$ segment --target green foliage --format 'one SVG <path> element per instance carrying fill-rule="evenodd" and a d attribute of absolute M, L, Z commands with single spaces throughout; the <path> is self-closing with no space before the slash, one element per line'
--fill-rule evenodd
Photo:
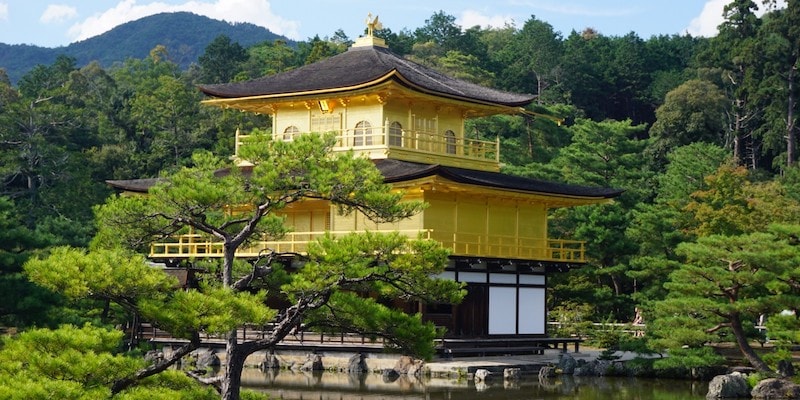
<path fill-rule="evenodd" d="M 190 339 L 193 332 L 201 331 L 210 334 L 224 334 L 244 324 L 264 325 L 275 317 L 276 311 L 263 305 L 265 293 L 236 293 L 227 288 L 213 288 L 207 287 L 202 290 L 175 291 L 171 296 L 156 298 L 145 298 L 140 301 L 138 306 L 143 317 L 149 320 L 158 321 L 160 327 L 179 337 Z"/>
<path fill-rule="evenodd" d="M 423 323 L 418 315 L 411 315 L 398 309 L 381 304 L 365 295 L 376 294 L 379 298 L 398 299 L 413 301 L 459 303 L 465 294 L 460 283 L 442 279 L 429 279 L 446 265 L 447 252 L 435 242 L 428 240 L 410 240 L 399 234 L 384 234 L 364 233 L 348 235 L 338 238 L 328 236 L 311 245 L 308 251 L 309 261 L 295 273 L 291 275 L 291 281 L 281 288 L 294 303 L 311 293 L 317 293 L 321 296 L 330 296 L 325 307 L 321 307 L 309 316 L 306 324 L 320 330 L 337 332 L 354 331 L 370 336 L 388 338 L 391 344 L 407 353 L 429 358 L 433 355 L 433 340 L 440 334 L 431 323 Z"/>
<path fill-rule="evenodd" d="M 681 208 L 689 201 L 692 193 L 708 188 L 706 177 L 712 174 L 724 165 L 728 165 L 730 156 L 726 150 L 718 145 L 706 142 L 696 142 L 672 149 L 666 156 L 668 161 L 665 171 L 657 177 L 658 187 L 658 194 L 656 199 L 657 203 L 666 203 L 675 208 Z"/>
<path fill-rule="evenodd" d="M 214 400 L 219 399 L 219 394 L 211 388 L 199 385 L 181 371 L 177 370 L 169 370 L 142 380 L 140 385 L 134 387 L 124 391 L 114 396 L 113 399 L 136 400 L 146 400 L 150 399 L 161 400 L 179 399 L 184 400 Z"/>
<path fill-rule="evenodd" d="M 790 315 L 776 314 L 769 317 L 766 324 L 770 342 L 778 346 L 790 346 L 800 344 L 800 320 L 794 315 Z"/>
<path fill-rule="evenodd" d="M 692 240 L 694 236 L 687 229 L 697 222 L 684 208 L 691 200 L 690 194 L 709 188 L 704 177 L 713 173 L 725 162 L 728 152 L 721 147 L 708 143 L 699 142 L 676 148 L 667 154 L 668 163 L 665 171 L 656 176 L 656 195 L 653 202 L 643 202 L 636 205 L 632 215 L 634 219 L 624 234 L 628 239 L 638 244 L 638 253 L 631 258 L 628 269 L 625 274 L 636 282 L 636 292 L 633 297 L 640 304 L 649 301 L 662 299 L 667 295 L 662 285 L 670 273 L 679 266 L 679 258 L 675 253 L 675 248 L 679 243 Z"/>
<path fill-rule="evenodd" d="M 248 55 L 248 59 L 243 63 L 242 67 L 244 71 L 235 77 L 237 81 L 267 76 L 286 71 L 293 67 L 296 63 L 295 59 L 296 55 L 294 51 L 285 40 L 276 40 L 274 41 L 266 41 L 252 46 L 247 49 Z"/>
<path fill-rule="evenodd" d="M 22 273 L 22 266 L 25 261 L 40 248 L 48 244 L 48 239 L 27 228 L 20 220 L 15 204 L 9 199 L 5 197 L 0 197 L 0 325 L 24 327 L 36 323 L 44 324 L 48 322 L 47 312 L 59 303 L 59 297 L 50 292 L 30 283 Z"/>
<path fill-rule="evenodd" d="M 131 300 L 148 297 L 174 288 L 177 284 L 174 278 L 167 275 L 158 269 L 147 266 L 143 256 L 119 250 L 98 250 L 89 252 L 85 250 L 65 247 L 58 247 L 51 250 L 47 258 L 30 259 L 25 265 L 25 270 L 31 280 L 40 285 L 74 299 L 90 297 L 116 300 L 126 304 Z"/>
<path fill-rule="evenodd" d="M 719 145 L 724 144 L 725 124 L 725 112 L 726 100 L 722 91 L 716 86 L 710 82 L 699 80 L 689 80 L 668 93 L 664 103 L 656 111 L 657 120 L 650 130 L 650 135 L 654 138 L 650 151 L 658 157 L 662 157 L 672 149 L 693 143 L 709 143 Z"/>
<path fill-rule="evenodd" d="M 750 388 L 754 388 L 761 380 L 767 379 L 773 377 L 773 375 L 771 374 L 764 373 L 758 372 L 754 372 L 756 373 L 747 374 L 746 378 L 745 378 L 747 383 Z"/>
<path fill-rule="evenodd" d="M 228 346 L 231 363 L 242 363 L 251 352 L 272 347 L 300 324 L 323 331 L 350 332 L 385 338 L 393 345 L 409 353 L 429 357 L 433 354 L 433 339 L 441 334 L 433 324 L 376 302 L 371 295 L 411 301 L 458 302 L 464 295 L 460 283 L 433 278 L 445 268 L 448 253 L 436 241 L 410 240 L 401 234 L 356 234 L 339 237 L 326 236 L 309 245 L 302 267 L 288 275 L 271 254 L 249 266 L 235 261 L 236 250 L 253 240 L 281 237 L 287 229 L 278 211 L 302 199 L 325 199 L 337 206 L 340 213 L 359 212 L 374 221 L 394 221 L 413 215 L 424 207 L 420 202 L 401 202 L 403 194 L 392 191 L 370 159 L 353 157 L 353 153 L 331 154 L 334 137 L 306 134 L 290 142 L 274 141 L 262 132 L 255 132 L 240 148 L 240 156 L 256 165 L 245 168 L 220 160 L 207 151 L 196 151 L 191 164 L 164 175 L 145 196 L 118 196 L 97 209 L 99 228 L 93 251 L 87 253 L 68 249 L 55 249 L 53 257 L 28 262 L 27 270 L 33 279 L 74 297 L 99 297 L 121 304 L 176 336 L 192 339 L 200 332 L 225 335 L 244 324 L 264 325 L 271 321 L 276 327 L 267 339 Z M 126 264 L 124 249 L 141 248 L 156 237 L 191 231 L 219 240 L 224 253 L 220 265 L 213 267 L 219 282 L 209 277 L 200 288 L 174 292 L 172 281 L 154 279 L 141 258 L 131 256 Z M 285 308 L 269 309 L 264 303 L 274 299 Z M 98 273 L 108 277 L 95 282 L 85 279 Z M 136 278 L 136 283 L 116 276 L 117 272 Z M 122 264 L 118 271 L 107 271 L 110 264 Z M 68 278 L 56 280 L 51 271 Z M 227 389 L 238 393 L 238 386 Z M 57 258 L 62 264 L 52 265 Z"/>
<path fill-rule="evenodd" d="M 674 370 L 681 370 L 685 371 L 697 368 L 704 368 L 723 365 L 725 359 L 716 353 L 712 347 L 702 347 L 700 348 L 675 348 L 670 350 L 667 357 L 657 359 L 654 363 L 654 367 L 657 371 Z"/>
<path fill-rule="evenodd" d="M 678 254 L 685 258 L 686 262 L 673 272 L 665 286 L 670 293 L 666 299 L 656 303 L 656 317 L 647 333 L 653 337 L 653 344 L 656 348 L 673 350 L 685 346 L 693 349 L 700 348 L 706 343 L 715 341 L 714 336 L 729 330 L 743 354 L 752 365 L 762 371 L 768 368 L 750 346 L 748 335 L 753 333 L 743 327 L 752 324 L 760 314 L 774 314 L 797 303 L 798 291 L 786 283 L 792 281 L 796 275 L 796 266 L 800 258 L 795 237 L 800 227 L 773 225 L 767 231 L 733 236 L 714 235 L 701 237 L 694 243 L 685 242 L 678 246 Z"/>
<path fill-rule="evenodd" d="M 777 369 L 778 363 L 782 361 L 791 363 L 793 360 L 793 354 L 792 350 L 787 347 L 780 346 L 773 350 L 764 354 L 763 357 L 764 361 L 770 365 L 773 369 Z"/>
<path fill-rule="evenodd" d="M 22 333 L 16 338 L 6 340 L 0 354 L 1 365 L 0 372 L 6 379 L 0 379 L 0 393 L 17 391 L 13 398 L 41 398 L 47 389 L 64 396 L 64 398 L 103 398 L 110 397 L 110 384 L 116 380 L 131 374 L 143 366 L 141 361 L 123 356 L 115 353 L 122 339 L 122 332 L 111 331 L 86 325 L 80 329 L 74 326 L 63 326 L 57 330 L 35 329 Z"/>
<path fill-rule="evenodd" d="M 548 332 L 551 336 L 558 337 L 572 337 L 570 336 L 584 337 L 588 336 L 592 328 L 592 320 L 591 318 L 593 310 L 589 304 L 564 301 L 557 306 L 549 310 L 549 318 L 558 324 L 555 332 Z"/>
<path fill-rule="evenodd" d="M 96 399 L 111 398 L 111 386 L 116 380 L 128 377 L 143 367 L 146 363 L 139 357 L 129 357 L 118 352 L 124 333 L 114 330 L 108 330 L 88 325 L 79 328 L 68 324 L 54 330 L 35 329 L 24 332 L 13 338 L 6 338 L 0 353 L 0 397 L 7 399 L 44 399 L 48 398 L 71 399 Z M 134 399 L 216 399 L 219 395 L 209 388 L 202 387 L 179 371 L 169 371 L 143 380 L 138 386 L 120 393 L 113 398 Z"/>
<path fill-rule="evenodd" d="M 201 81 L 207 84 L 220 83 L 226 83 L 232 81 L 233 77 L 237 75 L 240 64 L 247 60 L 248 55 L 245 49 L 238 43 L 234 42 L 227 36 L 223 35 L 219 35 L 206 47 L 204 53 L 197 58 L 201 69 Z"/>
<path fill-rule="evenodd" d="M 585 207 L 575 207 L 556 210 L 549 225 L 549 237 L 566 237 L 587 241 L 587 256 L 591 261 L 579 272 L 592 282 L 598 282 L 593 289 L 593 296 L 583 299 L 595 307 L 594 319 L 600 320 L 610 317 L 617 320 L 629 320 L 633 313 L 633 304 L 630 300 L 632 281 L 627 280 L 628 259 L 637 252 L 637 244 L 626 237 L 625 232 L 633 219 L 633 206 L 652 196 L 649 180 L 652 174 L 646 170 L 641 154 L 647 141 L 639 139 L 645 126 L 632 126 L 630 121 L 605 121 L 600 123 L 588 120 L 579 120 L 569 129 L 572 133 L 572 143 L 561 150 L 551 164 L 560 173 L 557 180 L 584 185 L 623 188 L 625 192 L 612 203 Z M 571 292 L 573 287 L 582 287 L 581 283 L 569 282 L 559 286 Z M 558 298 L 570 298 L 556 293 Z M 565 277 L 570 280 L 576 274 Z"/>
<path fill-rule="evenodd" d="M 598 326 L 593 326 L 592 332 L 590 336 L 590 344 L 595 347 L 604 349 L 609 353 L 605 355 L 606 359 L 610 359 L 612 353 L 620 348 L 621 343 L 632 336 L 631 332 L 626 332 L 623 326 L 618 326 L 606 324 L 602 324 Z"/>
<path fill-rule="evenodd" d="M 310 314 L 308 320 L 312 327 L 319 326 L 319 330 L 338 332 L 356 332 L 372 338 L 386 337 L 385 333 L 392 332 L 388 337 L 388 348 L 398 350 L 405 354 L 411 354 L 424 359 L 431 359 L 434 354 L 433 340 L 442 335 L 431 322 L 422 322 L 420 315 L 411 315 L 401 310 L 394 309 L 378 303 L 372 299 L 365 299 L 359 294 L 337 291 L 330 296 L 327 306 Z"/>
<path fill-rule="evenodd" d="M 620 338 L 622 339 L 617 343 L 617 350 L 622 351 L 626 351 L 633 352 L 639 354 L 654 354 L 659 353 L 650 347 L 648 340 L 644 336 L 636 337 L 630 335 L 630 334 Z"/>
<path fill-rule="evenodd" d="M 690 228 L 693 233 L 700 235 L 722 234 L 733 235 L 764 230 L 771 222 L 777 222 L 790 224 L 800 222 L 800 203 L 786 195 L 786 191 L 778 181 L 755 183 L 749 182 L 749 172 L 744 168 L 725 163 L 714 173 L 705 178 L 707 190 L 699 190 L 691 195 L 692 201 L 686 205 L 685 210 L 693 217 L 694 223 Z"/>

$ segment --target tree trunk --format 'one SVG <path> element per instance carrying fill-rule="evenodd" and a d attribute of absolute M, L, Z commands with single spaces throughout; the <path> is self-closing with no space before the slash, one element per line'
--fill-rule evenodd
<path fill-rule="evenodd" d="M 241 375 L 244 363 L 244 358 L 238 348 L 237 329 L 234 329 L 227 334 L 226 351 L 226 355 L 223 379 L 221 383 L 221 399 L 226 400 L 239 400 L 240 396 L 241 380 Z M 222 283 L 225 288 L 231 288 L 233 284 L 233 266 L 235 255 L 236 246 L 227 241 L 224 244 L 224 257 L 222 269 Z"/>
<path fill-rule="evenodd" d="M 791 167 L 795 164 L 796 158 L 796 142 L 794 114 L 794 110 L 796 106 L 796 99 L 794 91 L 794 81 L 797 68 L 798 60 L 795 60 L 795 63 L 790 67 L 787 81 L 788 85 L 787 127 L 786 130 L 787 152 L 787 167 Z"/>
<path fill-rule="evenodd" d="M 771 370 L 767 364 L 758 356 L 750 345 L 747 337 L 742 325 L 741 317 L 738 313 L 734 313 L 730 318 L 731 327 L 738 346 L 742 354 L 749 363 L 760 372 L 771 372 Z"/>
<path fill-rule="evenodd" d="M 233 284 L 233 268 L 236 250 L 237 246 L 232 244 L 227 240 L 223 245 L 224 252 L 222 270 L 222 282 L 223 287 L 227 288 L 231 288 Z"/>
<path fill-rule="evenodd" d="M 741 131 L 741 116 L 739 110 L 735 110 L 733 117 L 734 121 L 732 142 L 732 146 L 733 156 L 735 161 L 737 165 L 740 165 L 747 162 L 744 160 L 742 148 L 743 146 L 743 141 Z"/>
<path fill-rule="evenodd" d="M 246 356 L 239 348 L 237 342 L 237 332 L 234 330 L 228 334 L 226 346 L 226 357 L 224 370 L 224 374 L 221 386 L 221 400 L 240 400 L 241 379 L 241 375 L 244 367 L 244 363 Z"/>

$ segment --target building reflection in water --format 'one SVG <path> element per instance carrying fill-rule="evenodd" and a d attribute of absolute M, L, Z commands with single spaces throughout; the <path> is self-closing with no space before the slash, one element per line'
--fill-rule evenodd
<path fill-rule="evenodd" d="M 401 376 L 395 380 L 390 380 L 378 373 L 354 374 L 327 372 L 307 372 L 287 370 L 270 370 L 246 369 L 242 376 L 242 382 L 245 387 L 270 394 L 272 398 L 306 400 L 343 400 L 416 399 L 425 400 L 440 399 L 475 400 L 479 399 L 528 400 L 532 399 L 551 400 L 670 400 L 703 399 L 707 390 L 707 382 L 678 381 L 634 378 L 608 378 L 564 376 L 553 378 L 539 379 L 536 375 L 526 376 L 516 381 L 504 381 L 502 376 L 483 382 L 475 382 L 467 377 L 455 378 L 420 378 Z"/>

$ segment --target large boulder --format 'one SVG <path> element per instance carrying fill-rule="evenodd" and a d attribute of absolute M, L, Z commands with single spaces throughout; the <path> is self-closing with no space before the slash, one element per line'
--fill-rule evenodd
<path fill-rule="evenodd" d="M 556 376 L 556 367 L 552 366 L 542 366 L 538 372 L 538 376 L 540 380 L 546 378 L 552 378 Z"/>
<path fill-rule="evenodd" d="M 164 360 L 164 353 L 160 351 L 156 350 L 150 350 L 145 353 L 144 357 L 145 361 L 149 362 L 150 363 L 154 363 L 159 362 Z"/>
<path fill-rule="evenodd" d="M 423 369 L 424 363 L 422 360 L 416 360 L 409 356 L 401 356 L 393 368 L 395 372 L 400 375 L 417 376 L 421 375 Z"/>
<path fill-rule="evenodd" d="M 265 355 L 264 360 L 259 364 L 259 368 L 263 371 L 268 370 L 275 370 L 280 369 L 280 363 L 276 355 L 272 351 L 268 351 Z"/>
<path fill-rule="evenodd" d="M 706 396 L 707 400 L 749 398 L 750 396 L 750 390 L 744 375 L 737 372 L 729 374 L 716 376 L 709 382 L 709 389 Z"/>
<path fill-rule="evenodd" d="M 557 367 L 561 372 L 563 374 L 568 375 L 572 375 L 575 371 L 577 365 L 577 361 L 572 356 L 567 353 L 561 353 L 559 356 L 559 362 Z"/>
<path fill-rule="evenodd" d="M 591 363 L 586 363 L 578 366 L 574 369 L 573 376 L 598 376 L 596 369 L 597 363 L 592 361 Z"/>
<path fill-rule="evenodd" d="M 382 370 L 382 378 L 385 383 L 390 383 L 396 381 L 400 376 L 400 374 L 394 369 L 387 369 L 389 368 Z"/>
<path fill-rule="evenodd" d="M 484 382 L 489 379 L 489 378 L 492 374 L 489 370 L 485 369 L 477 369 L 474 374 L 474 378 L 475 382 Z"/>
<path fill-rule="evenodd" d="M 517 381 L 520 379 L 521 375 L 521 369 L 519 368 L 505 368 L 503 371 L 504 380 L 507 381 Z"/>
<path fill-rule="evenodd" d="M 324 367 L 322 361 L 322 355 L 312 353 L 307 355 L 307 359 L 300 368 L 301 371 L 323 371 Z"/>
<path fill-rule="evenodd" d="M 596 376 L 612 376 L 616 375 L 617 371 L 616 365 L 613 361 L 609 360 L 596 360 L 592 362 L 595 364 L 594 369 Z"/>
<path fill-rule="evenodd" d="M 348 361 L 347 367 L 345 372 L 352 374 L 363 374 L 368 372 L 368 367 L 365 361 L 366 357 L 363 353 L 359 353 L 352 356 Z"/>
<path fill-rule="evenodd" d="M 795 376 L 795 370 L 793 365 L 791 361 L 787 360 L 780 360 L 777 365 L 777 371 L 780 376 L 784 378 L 790 378 Z"/>
<path fill-rule="evenodd" d="M 216 368 L 221 366 L 221 362 L 219 358 L 213 350 L 205 349 L 199 349 L 196 354 L 196 367 L 199 369 Z"/>
<path fill-rule="evenodd" d="M 795 400 L 800 399 L 800 386 L 788 380 L 771 378 L 760 381 L 752 390 L 750 394 L 754 399 L 773 400 Z"/>

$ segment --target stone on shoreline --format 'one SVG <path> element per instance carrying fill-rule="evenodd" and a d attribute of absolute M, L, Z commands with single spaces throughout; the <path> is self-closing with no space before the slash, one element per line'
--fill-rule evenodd
<path fill-rule="evenodd" d="M 800 386 L 788 380 L 773 378 L 760 381 L 752 390 L 749 394 L 751 395 L 753 399 L 774 400 L 795 400 L 800 399 Z"/>
<path fill-rule="evenodd" d="M 706 396 L 707 400 L 749 398 L 750 396 L 750 390 L 744 375 L 734 371 L 732 374 L 720 375 L 714 377 L 709 384 L 709 389 Z"/>

